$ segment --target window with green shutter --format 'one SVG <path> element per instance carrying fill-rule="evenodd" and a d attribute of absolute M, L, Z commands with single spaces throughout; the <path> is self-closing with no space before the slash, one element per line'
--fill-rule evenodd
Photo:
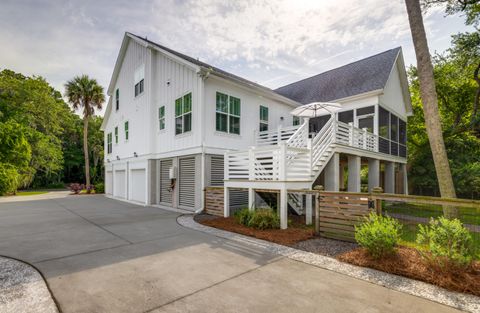
<path fill-rule="evenodd" d="M 296 116 L 293 116 L 293 126 L 301 125 L 300 124 L 300 117 Z"/>
<path fill-rule="evenodd" d="M 188 93 L 182 97 L 175 100 L 175 134 L 180 134 L 191 131 L 192 127 L 192 93 Z"/>
<path fill-rule="evenodd" d="M 118 144 L 118 127 L 119 126 L 115 127 L 115 143 Z"/>
<path fill-rule="evenodd" d="M 107 154 L 110 154 L 112 151 L 112 133 L 108 133 L 107 136 Z"/>
<path fill-rule="evenodd" d="M 124 124 L 125 138 L 126 141 L 128 141 L 129 137 L 129 123 L 127 120 Z"/>
<path fill-rule="evenodd" d="M 260 112 L 259 110 L 260 115 L 259 119 L 260 121 L 259 126 L 259 130 L 262 131 L 268 131 L 269 110 L 268 107 L 262 106 L 261 106 L 260 107 Z"/>
<path fill-rule="evenodd" d="M 161 130 L 165 129 L 165 106 L 161 106 L 158 111 L 159 125 L 159 130 Z"/>
<path fill-rule="evenodd" d="M 240 134 L 240 128 L 241 106 L 241 99 L 218 92 L 216 94 L 216 129 L 217 131 L 235 134 Z"/>

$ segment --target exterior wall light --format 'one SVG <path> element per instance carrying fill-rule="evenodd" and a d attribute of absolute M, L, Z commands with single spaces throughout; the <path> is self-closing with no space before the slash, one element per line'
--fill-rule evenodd
<path fill-rule="evenodd" d="M 119 160 L 120 160 L 120 158 L 117 154 L 116 159 Z"/>
<path fill-rule="evenodd" d="M 138 157 L 137 153 L 136 152 L 132 153 L 134 154 L 134 157 Z"/>

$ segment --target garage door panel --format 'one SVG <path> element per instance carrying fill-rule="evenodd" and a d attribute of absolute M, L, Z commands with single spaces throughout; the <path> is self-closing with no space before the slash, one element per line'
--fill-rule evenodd
<path fill-rule="evenodd" d="M 125 193 L 126 189 L 125 182 L 126 184 L 125 175 L 125 170 L 121 170 L 119 171 L 115 171 L 114 184 L 114 196 L 117 197 L 122 198 L 126 198 Z"/>
<path fill-rule="evenodd" d="M 134 169 L 136 170 L 131 170 L 130 176 L 131 180 L 130 184 L 129 184 L 131 191 L 131 200 L 140 202 L 145 203 L 146 189 L 146 173 L 145 169 Z"/>

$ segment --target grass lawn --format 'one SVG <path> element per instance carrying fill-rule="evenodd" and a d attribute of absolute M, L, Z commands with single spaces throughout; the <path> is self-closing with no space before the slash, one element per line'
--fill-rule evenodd
<path fill-rule="evenodd" d="M 45 194 L 49 192 L 47 191 L 37 191 L 34 190 L 30 191 L 18 191 L 16 194 L 16 196 L 25 196 L 36 195 Z"/>
<path fill-rule="evenodd" d="M 418 204 L 399 202 L 390 202 L 388 203 L 384 202 L 383 207 L 384 212 L 389 213 L 394 213 L 426 218 L 435 217 L 433 218 L 439 217 L 443 215 L 442 207 L 438 205 Z M 467 224 L 476 225 L 480 225 L 480 207 L 476 208 L 465 208 L 459 207 L 459 218 L 462 223 Z"/>

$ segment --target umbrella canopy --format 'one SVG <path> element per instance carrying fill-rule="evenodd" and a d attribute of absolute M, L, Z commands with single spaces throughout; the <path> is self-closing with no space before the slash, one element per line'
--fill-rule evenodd
<path fill-rule="evenodd" d="M 335 112 L 339 111 L 342 107 L 339 103 L 318 102 L 314 102 L 307 104 L 303 105 L 296 108 L 290 112 L 292 115 L 302 117 L 316 117 L 325 115 L 329 114 L 333 115 Z"/>

